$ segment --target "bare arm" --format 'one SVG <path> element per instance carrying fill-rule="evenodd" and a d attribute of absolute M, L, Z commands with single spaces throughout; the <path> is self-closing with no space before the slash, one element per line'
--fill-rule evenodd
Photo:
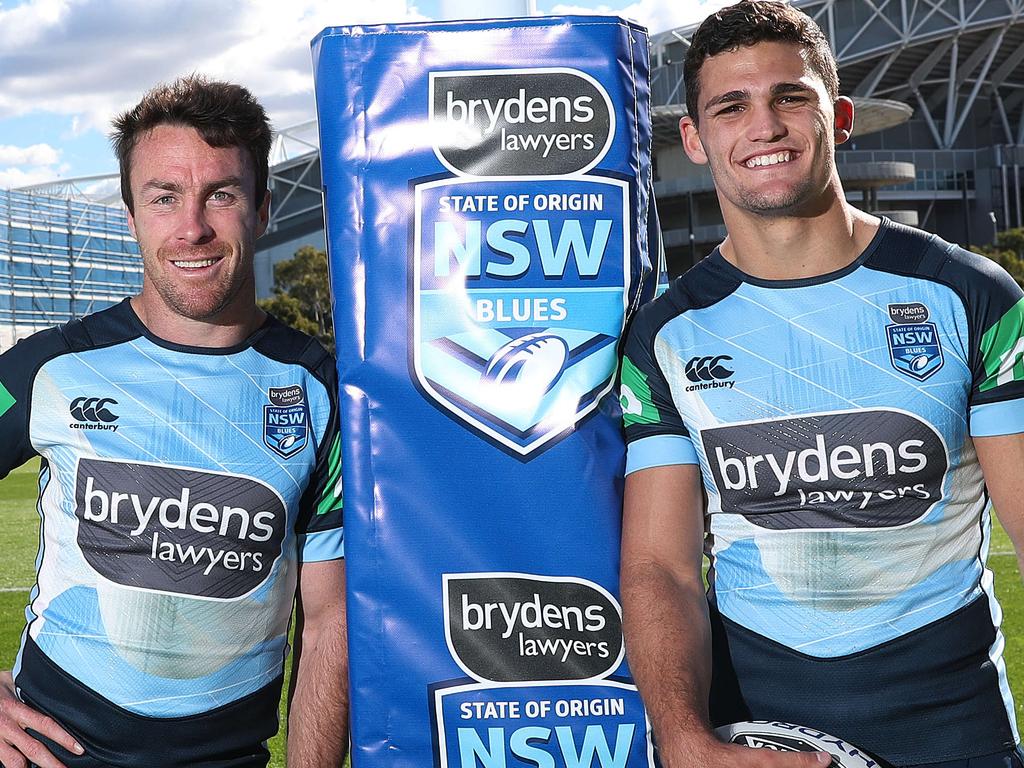
<path fill-rule="evenodd" d="M 65 768 L 63 763 L 56 759 L 44 745 L 26 732 L 29 728 L 50 739 L 72 752 L 82 754 L 84 749 L 56 721 L 21 702 L 17 697 L 12 676 L 8 670 L 0 673 L 0 764 L 9 768 L 27 768 L 31 763 L 43 768 Z"/>
<path fill-rule="evenodd" d="M 627 476 L 625 488 L 621 575 L 625 638 L 630 666 L 650 717 L 664 766 L 670 768 L 745 766 L 749 768 L 812 768 L 830 764 L 832 760 L 816 753 L 786 754 L 722 744 L 712 735 L 708 712 L 711 669 L 710 626 L 701 570 L 704 530 L 698 466 L 689 464 L 644 469 Z"/>
<path fill-rule="evenodd" d="M 974 438 L 975 445 L 986 483 L 997 515 L 1013 544 L 1022 576 L 1024 576 L 1024 434 Z"/>
<path fill-rule="evenodd" d="M 306 563 L 300 566 L 293 666 L 289 699 L 287 762 L 289 768 L 341 768 L 348 748 L 348 674 L 345 599 L 345 579 L 344 560 Z"/>

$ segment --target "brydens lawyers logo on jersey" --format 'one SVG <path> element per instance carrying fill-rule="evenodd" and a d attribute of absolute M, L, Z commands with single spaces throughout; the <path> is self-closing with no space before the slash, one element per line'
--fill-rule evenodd
<path fill-rule="evenodd" d="M 759 527 L 775 530 L 895 527 L 921 519 L 940 498 L 949 463 L 947 447 L 936 429 L 916 415 L 890 408 L 828 413 L 706 428 L 700 434 L 715 482 L 722 512 L 741 515 Z"/>
<path fill-rule="evenodd" d="M 110 408 L 119 404 L 115 399 L 107 397 L 77 397 L 70 403 L 69 410 L 74 422 L 69 424 L 72 429 L 117 431 L 119 425 L 115 423 L 119 417 Z"/>
<path fill-rule="evenodd" d="M 150 464 L 82 458 L 78 463 L 76 489 L 77 542 L 86 560 L 97 573 L 115 583 L 144 590 L 226 600 L 246 595 L 265 581 L 280 553 L 286 529 L 286 510 L 283 500 L 271 487 L 251 478 Z"/>
<path fill-rule="evenodd" d="M 309 415 L 303 388 L 299 384 L 285 387 L 272 387 L 268 389 L 268 397 L 272 404 L 264 405 L 264 444 L 283 458 L 287 458 L 300 452 L 308 443 L 309 423 Z"/>

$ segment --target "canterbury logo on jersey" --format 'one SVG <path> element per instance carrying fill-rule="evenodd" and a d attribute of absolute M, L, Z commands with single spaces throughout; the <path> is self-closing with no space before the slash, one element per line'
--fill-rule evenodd
<path fill-rule="evenodd" d="M 710 355 L 691 358 L 686 364 L 684 369 L 685 377 L 695 385 L 686 387 L 687 392 L 704 389 L 721 388 L 733 388 L 735 381 L 727 381 L 735 372 L 724 365 L 725 362 L 731 362 L 733 358 L 727 355 Z"/>
<path fill-rule="evenodd" d="M 118 405 L 117 401 L 108 397 L 78 397 L 71 402 L 69 410 L 72 417 L 76 422 L 69 425 L 72 429 L 103 430 L 117 431 L 118 426 L 115 422 L 120 417 L 110 410 L 110 406 Z"/>

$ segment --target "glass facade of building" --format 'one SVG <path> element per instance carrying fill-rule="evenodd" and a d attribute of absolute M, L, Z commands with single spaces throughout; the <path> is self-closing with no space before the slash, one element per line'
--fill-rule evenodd
<path fill-rule="evenodd" d="M 15 191 L 0 191 L 0 350 L 37 331 L 105 308 L 138 291 L 142 280 L 142 264 L 137 245 L 127 226 L 127 218 L 123 209 L 90 202 Z"/>

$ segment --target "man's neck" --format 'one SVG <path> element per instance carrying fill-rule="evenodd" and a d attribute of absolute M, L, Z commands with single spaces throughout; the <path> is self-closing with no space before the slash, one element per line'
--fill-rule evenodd
<path fill-rule="evenodd" d="M 842 269 L 857 259 L 874 237 L 880 223 L 878 218 L 860 211 L 847 203 L 844 198 L 837 197 L 833 203 L 807 215 L 778 216 L 772 217 L 758 215 L 736 209 L 724 213 L 728 237 L 721 247 L 723 257 L 742 271 L 755 277 L 772 280 L 793 280 L 818 276 Z"/>
<path fill-rule="evenodd" d="M 154 300 L 144 292 L 131 298 L 131 306 L 147 330 L 160 339 L 175 344 L 215 349 L 233 347 L 240 344 L 261 326 L 266 318 L 266 313 L 253 302 L 247 305 L 233 306 L 216 317 L 205 320 L 197 320 L 177 314 L 158 298 Z"/>

